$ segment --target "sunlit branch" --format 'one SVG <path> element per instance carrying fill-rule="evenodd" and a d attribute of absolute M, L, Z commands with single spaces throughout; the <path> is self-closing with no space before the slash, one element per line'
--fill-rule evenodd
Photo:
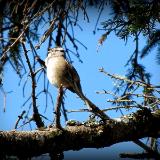
<path fill-rule="evenodd" d="M 112 78 L 120 80 L 126 82 L 130 84 L 133 84 L 144 87 L 148 87 L 148 89 L 153 89 L 154 87 L 153 86 L 142 81 L 136 81 L 130 80 L 126 77 L 113 74 L 111 74 L 107 72 L 102 68 L 100 68 L 99 71 Z"/>

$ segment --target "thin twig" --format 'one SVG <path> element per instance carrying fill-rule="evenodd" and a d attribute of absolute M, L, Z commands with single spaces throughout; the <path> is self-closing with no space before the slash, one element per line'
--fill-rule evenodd
<path fill-rule="evenodd" d="M 133 100 L 127 99 L 120 99 L 112 100 L 108 99 L 107 102 L 113 102 L 117 103 L 126 102 L 135 102 Z"/>
<path fill-rule="evenodd" d="M 125 106 L 117 106 L 111 107 L 104 109 L 101 110 L 104 112 L 112 110 L 122 109 L 123 108 L 125 109 L 128 108 L 126 109 L 131 108 L 142 108 L 142 107 L 134 105 L 125 105 L 127 106 L 123 105 Z M 80 110 L 76 109 L 78 110 L 66 110 L 67 113 L 78 112 L 92 112 L 88 109 L 78 109 Z M 145 106 L 144 108 L 146 108 Z"/>
<path fill-rule="evenodd" d="M 140 81 L 133 81 L 128 79 L 128 78 L 113 74 L 111 74 L 105 71 L 104 68 L 100 68 L 99 71 L 104 73 L 106 75 L 112 78 L 122 80 L 120 81 L 124 81 L 128 83 L 133 84 L 140 86 L 147 87 L 147 89 L 153 89 L 154 87 L 154 86 L 144 83 L 146 82 Z"/>
<path fill-rule="evenodd" d="M 36 85 L 35 77 L 36 75 L 32 69 L 32 67 L 28 56 L 27 53 L 28 52 L 26 48 L 24 43 L 22 43 L 22 46 L 24 51 L 24 55 L 26 59 L 26 61 L 28 65 L 30 71 L 32 83 L 32 98 L 33 114 L 33 118 L 35 121 L 38 128 L 44 127 L 44 124 L 42 120 L 38 111 L 38 109 L 36 103 L 36 95 L 35 91 Z"/>
<path fill-rule="evenodd" d="M 3 112 L 7 111 L 6 110 L 6 93 L 3 88 L 4 87 L 0 87 L 0 89 L 3 95 Z"/>
<path fill-rule="evenodd" d="M 126 93 L 126 95 L 130 95 L 138 97 L 142 97 L 151 99 L 155 99 L 160 100 L 160 98 L 154 96 L 143 94 L 139 94 L 129 93 L 130 92 Z"/>
<path fill-rule="evenodd" d="M 6 57 L 7 52 L 16 45 L 23 35 L 28 28 L 29 26 L 29 24 L 27 24 L 21 33 L 15 40 L 8 48 L 3 54 L 0 58 L 0 62 L 4 57 Z"/>
<path fill-rule="evenodd" d="M 39 49 L 42 43 L 50 36 L 51 32 L 53 32 L 54 28 L 55 30 L 54 26 L 57 19 L 57 17 L 55 17 L 52 21 L 49 27 L 49 28 L 44 34 L 41 38 L 39 43 L 34 47 L 37 49 Z"/>
<path fill-rule="evenodd" d="M 92 112 L 88 109 L 81 109 L 77 110 L 66 110 L 67 113 L 78 112 Z M 103 110 L 102 109 L 102 111 L 103 111 Z"/>
<path fill-rule="evenodd" d="M 16 130 L 21 119 L 23 119 L 23 115 L 27 112 L 25 111 L 26 110 L 22 111 L 23 112 L 19 115 L 15 125 L 15 128 Z"/>

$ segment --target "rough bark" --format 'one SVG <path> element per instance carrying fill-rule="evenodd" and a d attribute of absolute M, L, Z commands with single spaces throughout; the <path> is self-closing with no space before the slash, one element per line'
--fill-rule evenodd
<path fill-rule="evenodd" d="M 99 148 L 109 146 L 118 142 L 131 141 L 145 137 L 158 137 L 160 132 L 160 111 L 153 113 L 147 110 L 142 110 L 133 114 L 123 117 L 119 118 L 119 120 L 109 120 L 104 124 L 97 124 L 93 125 L 80 124 L 73 126 L 67 126 L 62 130 L 55 128 L 48 128 L 43 130 L 27 131 L 0 131 L 0 152 L 4 154 L 10 155 L 27 156 L 34 156 L 39 155 L 45 153 L 51 153 L 57 151 L 78 150 L 84 148 Z"/>

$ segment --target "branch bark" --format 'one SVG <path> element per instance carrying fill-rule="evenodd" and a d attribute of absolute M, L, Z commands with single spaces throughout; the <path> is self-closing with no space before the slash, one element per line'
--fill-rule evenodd
<path fill-rule="evenodd" d="M 158 137 L 160 132 L 160 111 L 153 113 L 144 111 L 146 110 L 140 110 L 133 114 L 128 116 L 122 117 L 117 121 L 109 120 L 104 124 L 95 125 L 91 126 L 83 124 L 79 124 L 74 126 L 68 126 L 63 130 L 56 128 L 48 128 L 42 131 L 38 130 L 32 131 L 0 131 L 0 149 L 1 153 L 9 155 L 26 156 L 33 156 L 40 155 L 44 153 L 50 153 L 55 150 L 57 151 L 78 150 L 84 148 L 98 148 L 110 146 L 113 144 L 126 141 L 133 141 L 141 138 L 148 137 Z"/>

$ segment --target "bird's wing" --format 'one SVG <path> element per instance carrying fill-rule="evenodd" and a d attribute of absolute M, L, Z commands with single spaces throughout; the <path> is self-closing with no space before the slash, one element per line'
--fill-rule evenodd
<path fill-rule="evenodd" d="M 71 84 L 75 85 L 71 87 L 70 90 L 76 92 L 77 92 L 77 89 L 79 90 L 78 93 L 80 91 L 81 92 L 82 91 L 80 82 L 80 78 L 77 71 L 76 70 L 66 59 L 65 62 L 66 60 L 67 70 L 66 75 L 69 80 L 70 80 Z"/>

